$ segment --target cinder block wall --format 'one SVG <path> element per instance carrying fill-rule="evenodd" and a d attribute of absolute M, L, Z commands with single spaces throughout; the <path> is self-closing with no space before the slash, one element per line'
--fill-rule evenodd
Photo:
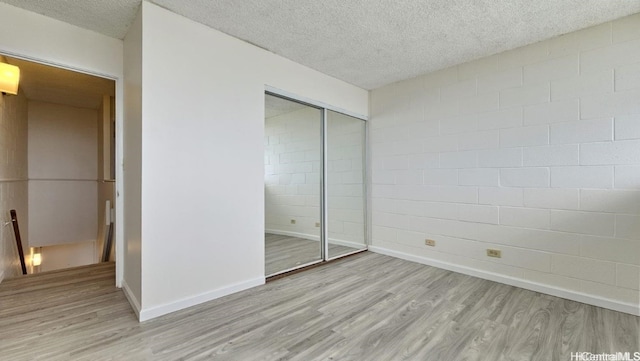
<path fill-rule="evenodd" d="M 265 120 L 265 227 L 267 232 L 287 233 L 304 238 L 319 239 L 320 229 L 315 223 L 320 221 L 320 199 L 321 120 L 321 111 L 314 108 L 308 107 L 296 111 L 283 114 Z"/>
<path fill-rule="evenodd" d="M 265 231 L 315 240 L 320 239 L 320 208 L 322 141 L 321 127 L 322 115 L 320 110 L 310 107 L 265 119 Z M 359 248 L 364 242 L 364 201 L 363 152 L 364 138 L 362 121 L 337 113 L 329 112 L 327 128 L 328 168 L 328 220 L 329 242 Z"/>
<path fill-rule="evenodd" d="M 374 90 L 371 95 L 371 121 L 373 249 L 379 251 L 565 297 L 639 314 L 640 256 L 640 14 L 632 16 Z M 502 258 L 488 258 L 487 248 L 502 250 Z M 436 240 L 436 247 L 425 246 L 425 238 Z"/>

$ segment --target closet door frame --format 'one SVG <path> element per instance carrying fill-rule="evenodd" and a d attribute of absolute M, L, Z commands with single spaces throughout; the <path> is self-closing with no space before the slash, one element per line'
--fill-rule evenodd
<path fill-rule="evenodd" d="M 264 95 L 268 95 L 295 102 L 317 109 L 322 110 L 321 135 L 321 156 L 320 203 L 320 230 L 321 258 L 320 260 L 301 265 L 294 268 L 281 271 L 267 276 L 268 278 L 311 266 L 362 252 L 367 250 L 370 244 L 369 235 L 369 228 L 368 189 L 367 185 L 368 181 L 368 132 L 367 117 L 320 102 L 305 98 L 300 97 L 277 88 L 269 86 L 265 86 Z M 327 136 L 328 112 L 331 111 L 358 119 L 364 122 L 364 130 L 363 173 L 363 196 L 364 248 L 329 258 L 328 225 L 328 194 L 327 190 L 328 186 L 328 173 L 327 169 L 328 165 L 328 138 Z"/>

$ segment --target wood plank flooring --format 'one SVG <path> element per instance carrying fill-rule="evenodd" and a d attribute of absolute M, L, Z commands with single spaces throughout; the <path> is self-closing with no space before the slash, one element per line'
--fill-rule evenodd
<path fill-rule="evenodd" d="M 379 360 L 486 360 L 490 361 L 513 360 L 570 361 L 570 352 L 585 351 L 593 352 L 640 351 L 640 317 L 633 316 L 372 253 L 367 252 L 345 259 L 143 323 L 138 323 L 122 292 L 113 286 L 114 273 L 113 264 L 104 264 L 4 281 L 0 286 L 0 360 L 356 360 L 360 361 Z"/>
<path fill-rule="evenodd" d="M 320 242 L 294 237 L 265 233 L 265 274 L 270 275 L 319 260 L 320 260 Z M 356 251 L 358 249 L 329 243 L 329 255 L 332 257 Z"/>

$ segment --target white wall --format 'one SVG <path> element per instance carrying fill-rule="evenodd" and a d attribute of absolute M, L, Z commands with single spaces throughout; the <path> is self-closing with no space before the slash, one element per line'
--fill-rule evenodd
<path fill-rule="evenodd" d="M 264 85 L 269 85 L 302 96 L 366 115 L 368 106 L 368 92 L 317 72 L 172 13 L 145 1 L 142 6 L 142 207 L 142 319 L 150 318 L 264 282 L 264 145 Z"/>
<path fill-rule="evenodd" d="M 36 247 L 82 242 L 89 242 L 91 247 L 95 246 L 98 225 L 97 206 L 98 191 L 97 186 L 98 147 L 97 128 L 98 123 L 96 110 L 29 100 L 28 111 L 28 125 L 29 201 L 29 246 Z M 92 256 L 85 264 L 94 261 Z M 48 262 L 43 257 L 43 263 Z"/>
<path fill-rule="evenodd" d="M 121 40 L 112 38 L 9 5 L 0 2 L 0 53 L 47 63 L 75 70 L 97 74 L 116 79 L 116 103 L 122 104 L 123 44 Z M 118 254 L 124 256 L 121 241 L 123 239 L 122 228 L 117 231 L 117 246 L 119 250 Z M 122 107 L 116 107 L 117 119 L 119 132 L 123 127 Z M 122 277 L 124 263 L 117 264 L 116 273 L 116 283 L 120 284 Z M 120 163 L 117 167 L 117 178 L 121 177 L 122 169 Z M 124 217 L 123 211 L 118 211 L 117 216 L 120 220 Z M 118 183 L 120 195 L 124 193 Z M 123 159 L 123 154 L 117 154 L 119 159 Z"/>
<path fill-rule="evenodd" d="M 89 180 L 95 181 L 97 177 L 98 159 L 97 155 L 98 147 L 97 131 L 98 121 L 98 115 L 95 109 L 80 108 L 64 105 L 31 100 L 28 107 L 29 170 L 29 179 L 58 179 Z"/>
<path fill-rule="evenodd" d="M 120 77 L 122 70 L 122 40 L 111 38 L 94 32 L 3 3 L 0 3 L 0 51 L 13 55 L 21 56 L 86 72 L 104 75 L 108 77 Z"/>
<path fill-rule="evenodd" d="M 640 14 L 381 88 L 372 92 L 371 144 L 373 161 L 373 246 L 378 251 L 627 312 L 639 314 L 640 255 Z M 486 248 L 502 249 L 502 259 L 487 258 Z M 424 246 L 425 237 L 436 240 L 436 248 Z"/>
<path fill-rule="evenodd" d="M 28 233 L 27 211 L 28 213 L 27 184 L 27 101 L 21 89 L 17 96 L 5 95 L 0 95 L 0 282 L 5 278 L 13 277 L 21 274 L 20 264 L 12 224 L 4 224 L 11 221 L 10 209 L 16 209 L 25 252 L 28 253 L 26 241 Z M 0 55 L 0 61 L 4 60 Z"/>
<path fill-rule="evenodd" d="M 41 265 L 37 267 L 37 272 L 44 272 L 68 268 L 82 266 L 92 264 L 96 262 L 95 255 L 95 246 L 94 242 L 78 242 L 76 243 L 68 243 L 64 244 L 47 246 L 40 249 L 42 261 Z"/>
<path fill-rule="evenodd" d="M 130 302 L 138 315 L 141 309 L 142 291 L 141 240 L 141 189 L 142 175 L 141 171 L 142 127 L 142 14 L 140 9 L 124 40 L 124 102 L 123 106 L 126 120 L 124 124 L 123 139 L 123 147 L 126 161 L 123 181 L 125 194 L 123 210 L 126 215 L 122 220 L 124 224 L 123 246 L 124 252 L 124 274 L 122 286 Z"/>
<path fill-rule="evenodd" d="M 320 197 L 322 137 L 321 133 L 322 111 L 311 107 L 306 108 L 265 119 L 265 223 L 266 231 L 278 234 L 286 234 L 319 241 L 320 233 L 320 227 L 315 225 L 320 221 Z M 294 220 L 295 224 L 290 223 Z"/>

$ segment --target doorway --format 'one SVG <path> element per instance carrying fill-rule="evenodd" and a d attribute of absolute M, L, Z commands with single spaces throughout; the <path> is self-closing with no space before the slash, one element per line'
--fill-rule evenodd
<path fill-rule="evenodd" d="M 4 109 L 7 121 L 14 120 L 20 129 L 11 146 L 19 153 L 11 167 L 12 180 L 16 191 L 5 200 L 13 204 L 3 204 L 3 209 L 17 209 L 29 274 L 91 264 L 106 260 L 115 261 L 114 246 L 105 252 L 104 243 L 113 227 L 115 199 L 115 81 L 9 56 L 0 56 L 0 61 L 16 66 L 20 69 L 20 87 L 18 95 L 4 98 L 3 103 L 12 105 Z M 12 234 L 3 234 L 2 243 L 15 248 Z M 34 254 L 39 254 L 40 263 L 31 262 Z M 115 244 L 112 231 L 111 245 Z"/>
<path fill-rule="evenodd" d="M 265 275 L 273 276 L 366 250 L 365 151 L 365 121 L 336 111 L 267 92 L 265 100 Z"/>

